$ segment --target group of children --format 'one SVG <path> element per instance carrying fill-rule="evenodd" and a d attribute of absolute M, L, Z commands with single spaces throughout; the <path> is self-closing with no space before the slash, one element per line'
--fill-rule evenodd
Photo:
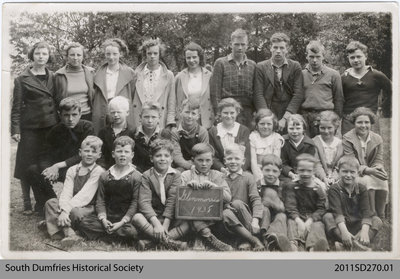
<path fill-rule="evenodd" d="M 241 250 L 302 251 L 327 251 L 334 246 L 338 249 L 369 251 L 370 242 L 382 225 L 387 196 L 387 175 L 383 168 L 382 155 L 382 138 L 369 130 L 374 116 L 368 109 L 360 108 L 354 112 L 355 133 L 359 146 L 345 136 L 344 143 L 336 135 L 341 119 L 331 110 L 320 114 L 320 134 L 312 139 L 305 134 L 306 124 L 301 115 L 291 115 L 287 120 L 287 135 L 277 134 L 278 120 L 270 110 L 262 109 L 255 115 L 256 131 L 251 131 L 236 121 L 241 106 L 232 98 L 223 99 L 218 105 L 221 122 L 208 131 L 199 124 L 199 104 L 187 99 L 183 102 L 178 125 L 160 130 L 159 124 L 161 109 L 160 104 L 149 102 L 144 104 L 141 113 L 141 125 L 133 129 L 125 121 L 129 113 L 129 101 L 123 97 L 114 97 L 109 104 L 110 123 L 95 136 L 89 122 L 80 119 L 80 104 L 71 99 L 62 100 L 59 107 L 63 137 L 52 148 L 66 148 L 65 142 L 74 142 L 76 146 L 63 154 L 51 154 L 54 158 L 49 168 L 35 176 L 38 181 L 33 188 L 35 195 L 44 206 L 45 219 L 41 224 L 53 239 L 60 239 L 63 246 L 68 247 L 81 240 L 111 238 L 137 245 L 137 249 L 145 250 L 158 244 L 169 250 L 186 250 L 194 240 L 193 250 L 202 250 L 206 246 L 217 251 L 232 251 L 234 246 Z M 187 186 L 199 191 L 218 187 L 223 189 L 223 210 L 222 221 L 182 220 L 175 218 L 176 195 L 178 186 Z M 67 167 L 63 189 L 57 201 L 51 185 Z M 376 188 L 374 180 L 379 180 L 383 186 Z M 79 139 L 77 131 L 88 136 Z M 78 152 L 81 159 L 76 161 Z"/>

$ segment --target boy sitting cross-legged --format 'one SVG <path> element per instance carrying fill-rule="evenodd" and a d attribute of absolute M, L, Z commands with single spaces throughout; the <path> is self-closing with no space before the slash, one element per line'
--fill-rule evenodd
<path fill-rule="evenodd" d="M 182 185 L 187 186 L 200 191 L 203 189 L 207 189 L 217 187 L 223 187 L 223 200 L 225 205 L 231 201 L 231 193 L 228 185 L 224 178 L 223 174 L 221 172 L 214 170 L 210 170 L 213 163 L 214 149 L 210 144 L 204 143 L 199 143 L 192 147 L 192 155 L 194 166 L 189 170 L 182 172 Z M 233 249 L 231 246 L 219 240 L 211 231 L 210 227 L 217 224 L 217 222 L 209 221 L 196 220 L 190 222 L 192 229 L 203 239 L 196 238 L 194 250 L 198 250 L 201 246 L 202 240 L 203 240 L 214 249 L 221 251 L 232 251 Z"/>
<path fill-rule="evenodd" d="M 150 242 L 143 240 L 139 241 L 139 250 L 145 250 L 147 245 L 161 243 L 165 248 L 175 250 L 185 250 L 188 243 L 172 240 L 179 237 L 178 228 L 175 228 L 169 231 L 170 226 L 173 221 L 174 217 L 176 198 L 176 187 L 181 186 L 181 177 L 180 172 L 171 167 L 173 149 L 174 147 L 171 141 L 163 139 L 157 139 L 151 145 L 150 153 L 153 167 L 143 173 L 142 180 L 142 184 L 139 193 L 139 212 L 133 218 L 133 222 L 140 232 L 144 234 L 146 238 L 150 238 Z M 183 223 L 179 230 L 182 236 L 189 228 L 187 223 Z"/>
<path fill-rule="evenodd" d="M 305 245 L 306 250 L 311 251 L 326 251 L 329 249 L 326 237 L 324 224 L 321 219 L 326 212 L 326 195 L 321 186 L 315 183 L 314 176 L 314 170 L 317 162 L 315 156 L 306 153 L 298 155 L 297 160 L 296 172 L 299 176 L 299 180 L 289 184 L 283 189 L 283 194 L 285 206 L 288 217 L 288 236 L 291 242 L 294 244 L 293 248 Z"/>
<path fill-rule="evenodd" d="M 229 186 L 232 196 L 232 200 L 223 213 L 224 224 L 228 231 L 232 232 L 241 237 L 244 241 L 249 242 L 252 246 L 254 251 L 260 251 L 264 250 L 264 246 L 257 236 L 260 232 L 260 220 L 263 221 L 263 208 L 259 194 L 258 194 L 256 182 L 251 174 L 243 171 L 242 167 L 244 163 L 244 147 L 240 146 L 237 144 L 232 144 L 224 149 L 224 153 L 225 164 L 229 172 L 225 179 Z M 268 226 L 263 226 L 265 230 Z M 240 245 L 238 249 L 242 249 Z"/>
<path fill-rule="evenodd" d="M 122 136 L 115 139 L 112 154 L 115 161 L 114 165 L 100 176 L 96 204 L 96 214 L 89 215 L 82 220 L 79 229 L 90 240 L 109 236 L 115 240 L 121 240 L 130 243 L 137 238 L 137 232 L 132 223 L 132 218 L 137 211 L 138 196 L 139 188 L 141 184 L 141 175 L 131 163 L 133 155 L 134 142 L 129 136 Z"/>
<path fill-rule="evenodd" d="M 328 191 L 329 205 L 329 212 L 323 217 L 327 228 L 328 235 L 334 240 L 340 241 L 334 244 L 339 251 L 343 245 L 346 250 L 363 251 L 372 250 L 368 247 L 382 225 L 382 221 L 378 216 L 374 216 L 370 208 L 368 191 L 365 185 L 357 182 L 358 170 L 360 165 L 357 159 L 353 156 L 348 155 L 343 157 L 338 161 L 339 175 L 339 181 L 333 184 Z"/>
<path fill-rule="evenodd" d="M 260 194 L 264 208 L 264 212 L 263 219 L 265 223 L 266 230 L 262 228 L 262 234 L 264 237 L 264 243 L 268 250 L 287 251 L 291 251 L 292 249 L 287 234 L 287 218 L 285 213 L 285 209 L 282 196 L 282 190 L 285 186 L 282 181 L 278 180 L 282 169 L 282 160 L 277 155 L 269 154 L 263 157 L 261 161 L 261 169 L 263 176 L 260 187 Z"/>
<path fill-rule="evenodd" d="M 94 136 L 88 136 L 83 140 L 79 152 L 81 159 L 80 163 L 69 168 L 67 172 L 62 191 L 59 199 L 55 198 L 48 200 L 45 205 L 45 220 L 47 227 L 47 232 L 53 240 L 62 238 L 61 243 L 62 247 L 68 247 L 81 240 L 81 238 L 77 236 L 74 230 L 79 226 L 80 221 L 86 216 L 94 213 L 94 206 L 95 196 L 98 186 L 98 182 L 100 175 L 104 172 L 103 168 L 96 164 L 96 160 L 100 157 L 101 151 L 102 141 L 98 138 Z"/>

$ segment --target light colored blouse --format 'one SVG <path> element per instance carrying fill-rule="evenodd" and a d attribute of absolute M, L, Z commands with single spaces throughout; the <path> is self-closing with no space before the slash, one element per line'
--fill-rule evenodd
<path fill-rule="evenodd" d="M 201 72 L 197 74 L 195 74 L 189 73 L 188 87 L 188 91 L 189 97 L 199 100 L 202 88 L 202 76 Z"/>
<path fill-rule="evenodd" d="M 278 133 L 274 132 L 270 135 L 266 137 L 261 137 L 260 133 L 257 131 L 252 131 L 249 137 L 250 145 L 250 146 L 255 149 L 257 156 L 257 163 L 260 164 L 261 162 L 261 158 L 265 155 L 269 154 L 273 154 L 279 157 L 281 153 L 281 149 L 284 144 L 284 140 L 282 136 Z"/>
<path fill-rule="evenodd" d="M 240 124 L 237 122 L 235 122 L 233 128 L 229 129 L 224 128 L 222 124 L 223 123 L 218 123 L 217 126 L 217 134 L 220 138 L 221 139 L 221 143 L 224 149 L 235 142 L 235 138 L 237 137 L 238 131 L 240 127 Z"/>
<path fill-rule="evenodd" d="M 144 95 L 145 99 L 143 103 L 145 102 L 154 101 L 155 97 L 155 92 L 161 73 L 161 66 L 159 66 L 157 70 L 150 70 L 147 64 L 144 69 L 144 76 L 145 76 L 143 85 L 145 89 Z"/>
<path fill-rule="evenodd" d="M 119 67 L 118 65 L 118 69 L 114 71 L 110 70 L 107 66 L 106 73 L 106 83 L 107 97 L 109 100 L 115 97 L 116 92 L 116 88 L 119 74 Z"/>
<path fill-rule="evenodd" d="M 324 149 L 324 152 L 326 157 L 325 159 L 328 166 L 331 166 L 334 159 L 335 159 L 339 146 L 340 144 L 341 146 L 342 142 L 339 138 L 335 137 L 334 138 L 333 142 L 331 144 L 325 143 L 321 136 L 321 135 L 316 136 L 321 140 L 322 145 Z"/>

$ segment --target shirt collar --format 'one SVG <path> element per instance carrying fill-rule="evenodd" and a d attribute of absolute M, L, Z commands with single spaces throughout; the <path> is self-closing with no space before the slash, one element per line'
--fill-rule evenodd
<path fill-rule="evenodd" d="M 136 135 L 140 134 L 140 133 L 145 136 L 147 135 L 143 132 L 143 128 L 141 124 L 140 126 L 138 126 L 136 133 Z M 156 134 L 159 134 L 160 130 L 160 129 L 159 125 L 157 125 L 155 130 L 151 136 L 149 137 L 151 137 Z"/>
<path fill-rule="evenodd" d="M 113 74 L 117 73 L 120 69 L 120 66 L 119 63 L 116 70 L 111 70 L 107 65 L 106 72 L 108 74 Z"/>
<path fill-rule="evenodd" d="M 302 143 L 304 139 L 304 134 L 300 141 L 296 143 L 290 139 L 290 142 L 294 145 L 295 145 L 296 148 Z"/>
<path fill-rule="evenodd" d="M 271 59 L 271 62 L 272 66 L 279 68 L 283 67 L 284 65 L 288 65 L 288 62 L 286 57 L 285 56 L 283 64 L 280 66 L 279 66 L 273 63 L 275 62 Z"/>
<path fill-rule="evenodd" d="M 371 141 L 371 133 L 369 133 L 367 138 L 365 142 L 363 141 L 361 137 L 357 136 L 361 142 L 362 143 L 366 144 L 365 145 L 370 141 Z"/>
<path fill-rule="evenodd" d="M 95 163 L 88 167 L 84 166 L 83 167 L 82 161 L 77 165 L 77 169 L 79 169 L 84 167 L 88 169 L 90 171 L 91 171 L 97 166 L 96 163 Z"/>
<path fill-rule="evenodd" d="M 280 181 L 278 177 L 277 180 L 271 185 L 275 186 L 280 186 Z M 265 179 L 263 177 L 262 181 L 262 185 L 269 185 L 271 184 L 266 183 Z"/>
<path fill-rule="evenodd" d="M 166 173 L 164 174 L 160 174 L 162 173 L 157 172 L 157 170 L 153 167 L 154 172 L 157 177 L 162 177 L 160 178 L 164 177 L 169 174 L 175 174 L 176 172 L 176 170 L 170 166 L 169 167 Z"/>
<path fill-rule="evenodd" d="M 316 72 L 313 72 L 310 65 L 308 63 L 305 68 L 310 74 L 319 74 L 317 75 L 325 73 L 325 67 L 326 69 L 325 65 L 322 65 L 320 71 Z"/>
<path fill-rule="evenodd" d="M 318 136 L 320 139 L 321 143 L 324 148 L 336 148 L 340 143 L 341 145 L 341 141 L 336 137 L 335 136 L 333 142 L 329 145 L 323 140 L 321 135 L 318 135 Z"/>
<path fill-rule="evenodd" d="M 346 69 L 344 72 L 345 77 L 346 76 L 350 74 L 350 76 L 352 72 L 352 68 L 348 68 L 350 69 Z M 368 65 L 366 65 L 367 71 L 373 71 L 373 70 L 372 66 Z"/>
<path fill-rule="evenodd" d="M 195 173 L 195 174 L 200 175 L 208 176 L 210 174 L 211 168 L 207 173 L 203 173 L 197 170 L 194 165 L 191 167 L 192 171 L 196 172 Z"/>
<path fill-rule="evenodd" d="M 125 172 L 120 175 L 116 175 L 115 170 L 115 165 L 111 166 L 109 170 L 109 173 L 114 177 L 119 179 L 125 176 L 134 170 L 135 170 L 135 166 L 134 165 L 130 163 L 129 166 L 129 167 Z"/>
<path fill-rule="evenodd" d="M 248 60 L 247 56 L 245 55 L 247 54 L 244 54 L 244 58 L 240 64 L 247 64 Z M 233 55 L 231 52 L 227 57 L 228 61 L 234 61 Z"/>
<path fill-rule="evenodd" d="M 232 173 L 229 173 L 229 178 L 233 178 L 230 176 L 234 175 L 238 175 L 243 176 L 243 170 L 241 167 L 240 170 L 236 172 Z"/>
<path fill-rule="evenodd" d="M 153 73 L 158 74 L 161 70 L 161 65 L 159 65 L 159 67 L 155 70 L 151 70 L 148 68 L 148 64 L 146 64 L 144 68 L 144 74 L 147 75 L 151 72 L 155 72 Z"/>
<path fill-rule="evenodd" d="M 220 138 L 224 138 L 227 134 L 232 134 L 233 137 L 236 137 L 238 133 L 239 127 L 240 129 L 240 125 L 237 121 L 236 123 L 235 121 L 234 126 L 232 129 L 228 130 L 223 127 L 222 123 L 218 123 L 217 126 L 217 134 Z"/>

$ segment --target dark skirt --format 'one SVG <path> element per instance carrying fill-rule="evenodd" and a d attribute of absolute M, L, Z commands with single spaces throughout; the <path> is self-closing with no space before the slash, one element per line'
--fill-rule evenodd
<path fill-rule="evenodd" d="M 39 159 L 39 155 L 46 152 L 46 148 L 45 144 L 46 140 L 46 136 L 52 127 L 36 129 L 21 129 L 21 139 L 18 145 L 16 156 L 16 161 L 14 173 L 14 177 L 18 179 L 22 179 L 25 177 L 27 169 L 30 165 L 37 164 Z"/>

